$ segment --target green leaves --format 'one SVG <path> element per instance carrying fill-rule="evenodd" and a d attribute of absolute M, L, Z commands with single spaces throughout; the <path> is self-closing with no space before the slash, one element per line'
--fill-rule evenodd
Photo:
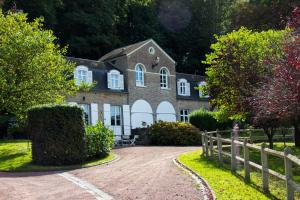
<path fill-rule="evenodd" d="M 55 44 L 57 39 L 53 35 L 52 31 L 43 30 L 42 19 L 37 19 L 33 22 L 27 22 L 26 14 L 20 13 L 13 13 L 9 12 L 6 16 L 0 11 L 0 89 L 0 112 L 13 114 L 20 118 L 24 118 L 27 108 L 38 104 L 51 103 L 64 100 L 65 95 L 71 95 L 76 89 L 74 82 L 71 78 L 73 75 L 74 65 L 65 59 L 64 56 L 66 49 L 61 49 L 59 45 Z"/>
<path fill-rule="evenodd" d="M 211 45 L 212 53 L 206 55 L 206 59 L 203 63 L 210 65 L 206 72 L 208 79 L 208 84 L 207 88 L 210 92 L 212 99 L 212 103 L 219 109 L 226 110 L 227 116 L 237 120 L 246 119 L 248 105 L 247 98 L 252 95 L 254 90 L 259 82 L 267 75 L 273 73 L 273 69 L 265 62 L 267 58 L 271 60 L 282 56 L 282 47 L 287 30 L 281 31 L 276 31 L 272 30 L 261 32 L 254 32 L 245 28 L 241 28 L 226 35 L 216 36 L 217 42 Z"/>

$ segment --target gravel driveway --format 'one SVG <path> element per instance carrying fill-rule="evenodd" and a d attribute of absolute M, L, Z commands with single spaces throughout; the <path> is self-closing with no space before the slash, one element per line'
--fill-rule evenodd
<path fill-rule="evenodd" d="M 194 147 L 132 147 L 120 149 L 113 150 L 120 156 L 120 160 L 114 162 L 106 165 L 70 171 L 67 172 L 68 177 L 74 177 L 74 180 L 64 177 L 60 172 L 38 173 L 20 173 L 16 174 L 4 173 L 0 173 L 0 200 L 12 199 L 14 200 L 33 199 L 45 199 L 49 200 L 70 199 L 106 199 L 101 197 L 101 191 L 114 199 L 127 200 L 131 200 L 135 199 L 142 200 L 192 200 L 203 199 L 198 187 L 190 176 L 176 166 L 173 162 L 173 158 L 182 153 L 198 149 Z M 100 193 L 97 197 L 98 189 Z"/>

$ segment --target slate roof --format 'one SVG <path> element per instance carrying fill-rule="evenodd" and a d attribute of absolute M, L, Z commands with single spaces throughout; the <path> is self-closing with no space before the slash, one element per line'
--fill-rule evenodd
<path fill-rule="evenodd" d="M 112 65 L 108 63 L 103 63 L 103 62 L 85 59 L 69 57 L 66 58 L 71 61 L 76 63 L 76 66 L 81 65 L 83 65 L 89 68 L 89 70 L 91 70 L 93 74 L 93 80 L 97 82 L 96 86 L 91 89 L 91 91 L 111 92 L 116 93 L 127 93 L 127 92 L 126 83 L 124 87 L 125 87 L 124 90 L 112 90 L 107 87 L 107 74 L 109 71 L 114 69 L 120 71 L 121 74 L 125 74 L 123 72 L 116 68 Z"/>
<path fill-rule="evenodd" d="M 130 53 L 136 49 L 152 40 L 150 39 L 147 40 L 133 44 L 123 47 L 116 49 L 106 54 L 99 59 L 99 61 L 103 61 L 102 62 L 107 60 L 119 57 L 126 55 Z"/>
<path fill-rule="evenodd" d="M 178 91 L 176 91 L 177 95 L 177 99 L 181 100 L 187 100 L 200 101 L 200 100 L 204 101 L 208 101 L 208 98 L 200 98 L 199 95 L 199 91 L 193 88 L 198 87 L 199 82 L 205 81 L 205 77 L 204 76 L 189 74 L 180 73 L 176 73 L 176 88 L 177 86 L 177 81 L 180 79 L 186 79 L 190 84 L 190 91 L 191 95 L 189 96 L 182 96 L 178 95 Z"/>

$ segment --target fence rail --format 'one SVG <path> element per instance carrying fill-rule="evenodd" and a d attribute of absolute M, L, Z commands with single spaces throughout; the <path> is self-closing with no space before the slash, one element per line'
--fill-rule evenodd
<path fill-rule="evenodd" d="M 220 131 L 215 131 L 211 132 L 201 132 L 203 148 L 203 154 L 207 157 L 214 159 L 216 152 L 218 161 L 222 165 L 224 161 L 223 157 L 226 156 L 231 158 L 231 170 L 234 174 L 237 170 L 238 162 L 243 162 L 244 172 L 244 177 L 246 182 L 250 182 L 250 166 L 262 172 L 262 178 L 263 188 L 264 192 L 269 192 L 269 175 L 274 176 L 286 182 L 286 196 L 288 200 L 293 200 L 295 191 L 300 193 L 300 185 L 293 180 L 292 167 L 296 165 L 300 166 L 300 159 L 292 154 L 291 149 L 288 147 L 285 148 L 284 152 L 282 152 L 267 148 L 265 144 L 261 146 L 253 145 L 255 144 L 248 143 L 248 138 L 244 138 L 242 142 L 236 139 L 238 138 L 233 137 L 230 139 L 221 138 Z M 273 170 L 268 168 L 268 155 L 276 156 L 283 159 L 285 168 L 285 174 L 281 174 Z M 261 157 L 261 165 L 250 161 L 250 149 L 260 151 Z M 222 150 L 224 144 L 230 145 L 231 152 L 229 153 Z M 239 156 L 237 153 L 238 146 L 244 149 L 243 157 Z M 212 136 L 217 133 L 217 137 Z"/>

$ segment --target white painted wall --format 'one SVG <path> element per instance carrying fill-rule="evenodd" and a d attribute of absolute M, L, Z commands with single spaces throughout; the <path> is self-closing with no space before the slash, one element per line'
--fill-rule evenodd
<path fill-rule="evenodd" d="M 173 106 L 170 102 L 166 101 L 162 101 L 158 106 L 156 111 L 157 115 L 157 121 L 163 121 L 172 122 L 176 122 L 176 112 Z"/>
<path fill-rule="evenodd" d="M 143 127 L 142 124 L 144 121 L 146 124 L 147 125 L 152 125 L 153 123 L 153 112 L 151 106 L 147 101 L 143 100 L 138 100 L 132 105 L 131 112 L 131 121 L 132 129 Z"/>

